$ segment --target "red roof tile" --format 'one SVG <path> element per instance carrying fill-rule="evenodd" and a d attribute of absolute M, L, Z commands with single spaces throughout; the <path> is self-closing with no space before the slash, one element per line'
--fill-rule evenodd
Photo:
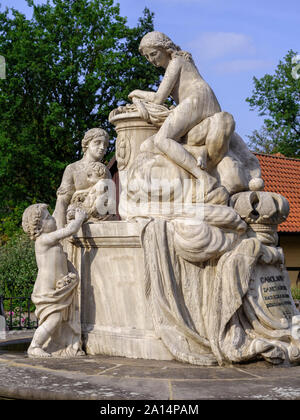
<path fill-rule="evenodd" d="M 281 194 L 288 200 L 290 207 L 290 212 L 286 221 L 278 226 L 278 232 L 300 232 L 300 159 L 286 158 L 283 154 L 266 155 L 268 154 L 254 153 L 259 160 L 261 168 L 262 174 L 265 184 L 264 190 Z"/>

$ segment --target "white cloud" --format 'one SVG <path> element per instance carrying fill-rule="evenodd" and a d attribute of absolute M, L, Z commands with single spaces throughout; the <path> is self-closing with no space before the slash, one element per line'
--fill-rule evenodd
<path fill-rule="evenodd" d="M 257 51 L 253 39 L 246 34 L 233 32 L 205 32 L 189 44 L 189 47 L 194 57 L 195 61 L 199 63 L 201 69 L 208 67 L 207 71 L 213 70 L 218 73 L 238 73 L 263 69 L 272 66 L 273 63 L 263 57 L 257 57 Z"/>
<path fill-rule="evenodd" d="M 196 5 L 203 4 L 209 4 L 211 0 L 151 0 L 154 1 L 158 1 L 160 3 L 172 3 L 170 4 L 178 3 L 176 4 L 180 3 L 184 5 L 187 3 L 195 3 Z"/>
<path fill-rule="evenodd" d="M 237 59 L 235 60 L 221 62 L 215 65 L 214 68 L 218 73 L 236 73 L 256 70 L 272 66 L 273 63 L 267 60 L 255 59 Z"/>
<path fill-rule="evenodd" d="M 252 38 L 246 35 L 241 33 L 225 32 L 207 32 L 202 34 L 199 38 L 190 43 L 190 48 L 192 48 L 199 57 L 201 59 L 211 60 L 234 54 L 253 55 L 256 51 Z"/>

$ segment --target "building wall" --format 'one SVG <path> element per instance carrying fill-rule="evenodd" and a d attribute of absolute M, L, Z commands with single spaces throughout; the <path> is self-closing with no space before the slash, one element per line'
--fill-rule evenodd
<path fill-rule="evenodd" d="M 291 282 L 291 286 L 295 288 L 298 275 L 300 271 L 300 233 L 298 234 L 279 234 L 279 246 L 283 248 L 284 253 L 285 257 L 285 264 L 288 270 Z M 300 289 L 300 282 L 298 282 L 298 286 Z"/>

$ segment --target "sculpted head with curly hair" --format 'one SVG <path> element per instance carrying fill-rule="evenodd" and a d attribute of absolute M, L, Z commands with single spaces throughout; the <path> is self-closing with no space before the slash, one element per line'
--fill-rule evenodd
<path fill-rule="evenodd" d="M 173 43 L 173 42 L 168 36 L 161 32 L 157 31 L 153 31 L 146 34 L 141 40 L 139 48 L 139 52 L 143 55 L 147 56 L 147 49 L 152 48 L 161 49 L 165 51 L 171 58 L 175 58 L 177 56 L 182 56 L 188 61 L 193 61 L 191 54 L 187 52 L 182 50 L 179 46 Z"/>
<path fill-rule="evenodd" d="M 88 148 L 90 142 L 94 139 L 100 137 L 105 145 L 106 149 L 108 147 L 109 143 L 109 138 L 108 134 L 104 129 L 100 128 L 95 128 L 88 130 L 85 134 L 81 144 L 84 155 L 85 154 Z"/>
<path fill-rule="evenodd" d="M 44 210 L 47 210 L 48 206 L 47 204 L 42 204 L 38 203 L 40 204 L 35 204 L 31 205 L 24 211 L 22 219 L 22 225 L 23 229 L 29 236 L 31 240 L 35 240 L 41 235 L 43 226 L 43 216 Z"/>

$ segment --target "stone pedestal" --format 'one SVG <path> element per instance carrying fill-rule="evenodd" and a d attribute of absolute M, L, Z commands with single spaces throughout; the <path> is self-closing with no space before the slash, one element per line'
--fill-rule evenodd
<path fill-rule="evenodd" d="M 111 113 L 109 120 L 115 127 L 118 135 L 116 142 L 116 159 L 118 163 L 118 170 L 120 185 L 119 207 L 118 212 L 122 219 L 127 219 L 128 215 L 127 204 L 128 206 L 128 183 L 130 180 L 129 172 L 140 151 L 141 144 L 148 138 L 156 134 L 158 130 L 158 128 L 142 119 L 138 111 L 130 112 L 118 114 Z"/>
<path fill-rule="evenodd" d="M 158 128 L 142 119 L 138 112 L 130 112 L 132 113 L 118 114 L 110 118 L 110 123 L 115 125 L 118 136 L 116 142 L 116 157 L 118 165 L 120 180 L 122 187 L 126 187 L 126 173 L 130 168 L 136 157 L 140 151 L 141 144 L 148 138 L 157 133 Z"/>
<path fill-rule="evenodd" d="M 97 354 L 161 360 L 169 360 L 174 359 L 160 339 L 156 337 L 149 309 L 145 298 L 144 285 L 144 257 L 140 242 L 141 227 L 137 222 L 111 221 L 94 224 L 86 224 L 73 240 L 72 249 L 72 262 L 79 269 L 81 281 L 81 316 L 83 345 L 87 353 L 93 355 Z"/>
<path fill-rule="evenodd" d="M 0 339 L 6 339 L 6 324 L 5 317 L 1 315 L 0 316 Z"/>
<path fill-rule="evenodd" d="M 68 245 L 68 253 L 80 276 L 79 292 L 83 349 L 90 355 L 103 355 L 162 360 L 174 359 L 198 365 L 211 365 L 245 361 L 261 357 L 273 363 L 298 362 L 300 358 L 299 339 L 300 316 L 295 307 L 290 293 L 288 277 L 283 265 L 283 256 L 280 248 L 262 244 L 257 238 L 231 233 L 201 221 L 197 225 L 175 220 L 169 222 L 163 219 L 149 219 L 144 223 L 140 221 L 109 221 L 85 224 Z"/>

